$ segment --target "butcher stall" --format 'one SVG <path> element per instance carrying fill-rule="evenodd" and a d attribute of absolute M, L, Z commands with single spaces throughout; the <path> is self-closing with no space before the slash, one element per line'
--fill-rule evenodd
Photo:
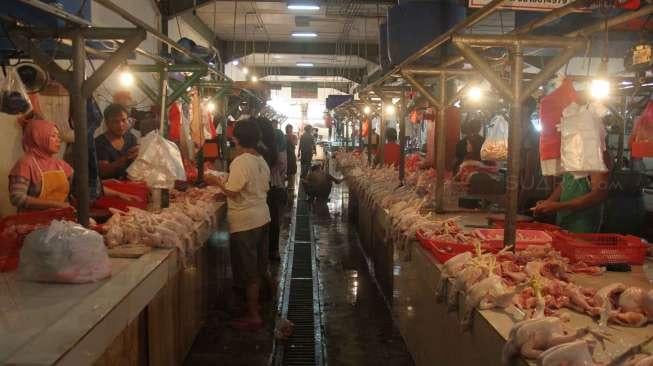
<path fill-rule="evenodd" d="M 626 249 L 601 252 L 569 251 L 581 238 L 565 232 L 555 225 L 533 222 L 518 223 L 516 251 L 503 247 L 501 216 L 481 210 L 468 210 L 455 207 L 460 191 L 449 181 L 445 187 L 447 196 L 445 203 L 450 212 L 442 214 L 428 213 L 432 201 L 433 183 L 428 171 L 408 169 L 403 187 L 399 185 L 398 172 L 391 168 L 367 168 L 363 153 L 338 153 L 338 165 L 349 187 L 348 218 L 358 229 L 362 249 L 411 354 L 417 365 L 447 364 L 468 365 L 534 364 L 550 357 L 562 357 L 566 354 L 577 354 L 579 365 L 592 360 L 598 364 L 619 364 L 645 357 L 650 351 L 649 343 L 653 337 L 653 326 L 650 322 L 651 284 L 650 259 L 646 262 L 646 251 L 650 246 L 638 238 L 624 235 L 598 234 L 594 238 L 583 237 L 585 245 L 597 238 L 608 238 Z"/>
<path fill-rule="evenodd" d="M 213 191 L 196 189 L 185 193 L 179 192 L 174 198 L 170 208 L 159 214 L 140 212 L 117 216 L 118 223 L 109 221 L 106 228 L 100 229 L 106 241 L 113 235 L 111 248 L 105 249 L 109 263 L 101 264 L 78 261 L 93 268 L 73 268 L 74 264 L 49 273 L 45 269 L 38 274 L 44 282 L 25 280 L 25 276 L 37 275 L 26 272 L 23 258 L 18 270 L 1 274 L 3 283 L 0 296 L 3 318 L 0 328 L 0 363 L 21 365 L 74 365 L 87 364 L 106 365 L 129 364 L 176 365 L 182 363 L 206 317 L 207 307 L 207 239 L 222 224 L 226 208 L 224 203 L 197 204 L 198 200 L 213 195 Z M 162 228 L 189 224 L 172 235 L 173 246 L 158 245 L 153 246 L 127 241 L 129 235 L 146 238 L 146 226 L 135 226 L 138 220 L 148 221 Z M 85 282 L 94 276 L 99 278 L 93 282 L 74 284 L 69 282 Z M 51 227 L 40 225 L 43 232 L 52 231 Z M 108 268 L 107 274 L 100 268 L 104 265 Z M 28 235 L 25 246 L 33 237 Z M 63 273 L 67 268 L 72 274 Z M 176 224 L 169 220 L 179 220 Z"/>

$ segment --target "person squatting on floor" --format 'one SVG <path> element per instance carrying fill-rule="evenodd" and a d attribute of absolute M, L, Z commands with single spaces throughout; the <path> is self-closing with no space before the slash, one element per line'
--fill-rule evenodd
<path fill-rule="evenodd" d="M 318 163 L 312 166 L 309 173 L 302 180 L 308 201 L 318 201 L 327 202 L 331 193 L 332 186 L 334 182 L 338 184 L 342 183 L 342 179 L 335 178 L 328 173 L 324 171 L 322 165 Z"/>

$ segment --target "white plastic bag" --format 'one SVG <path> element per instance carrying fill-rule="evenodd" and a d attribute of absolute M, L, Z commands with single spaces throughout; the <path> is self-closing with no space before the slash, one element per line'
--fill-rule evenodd
<path fill-rule="evenodd" d="M 605 143 L 606 131 L 601 118 L 607 114 L 607 109 L 598 103 L 583 105 L 571 103 L 563 112 L 560 128 L 561 132 L 561 164 L 563 171 L 570 172 L 583 175 L 592 172 L 604 172 L 608 170 L 604 160 Z"/>
<path fill-rule="evenodd" d="M 487 135 L 481 149 L 480 154 L 482 160 L 490 160 L 494 161 L 507 159 L 508 151 L 508 146 L 509 126 L 507 121 L 502 115 L 497 115 L 491 120 Z"/>
<path fill-rule="evenodd" d="M 176 144 L 163 138 L 157 131 L 152 131 L 145 136 L 141 140 L 138 157 L 130 166 L 127 170 L 128 175 L 131 180 L 144 181 L 150 188 L 163 189 L 172 189 L 176 180 L 186 180 L 186 176 L 180 151 Z"/>
<path fill-rule="evenodd" d="M 102 236 L 98 233 L 73 222 L 55 220 L 47 227 L 34 230 L 25 239 L 21 250 L 18 271 L 21 277 L 28 280 L 42 282 L 71 283 L 84 283 L 97 281 L 111 276 L 111 263 Z"/>
<path fill-rule="evenodd" d="M 540 160 L 542 175 L 547 176 L 558 176 L 564 172 L 561 165 L 560 159 L 547 159 L 545 160 Z"/>
<path fill-rule="evenodd" d="M 6 113 L 12 115 L 18 115 L 26 113 L 32 109 L 31 102 L 24 86 L 19 76 L 13 67 L 6 67 L 6 76 L 0 82 L 0 112 Z"/>

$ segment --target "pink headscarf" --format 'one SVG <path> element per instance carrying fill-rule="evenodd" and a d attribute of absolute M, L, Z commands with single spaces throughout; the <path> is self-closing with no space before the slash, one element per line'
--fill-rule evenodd
<path fill-rule="evenodd" d="M 73 172 L 72 167 L 62 160 L 55 157 L 48 151 L 49 141 L 51 136 L 57 129 L 56 125 L 52 122 L 44 120 L 29 120 L 23 131 L 22 146 L 25 154 L 14 166 L 10 173 L 10 176 L 19 176 L 24 177 L 36 182 L 40 181 L 39 167 L 42 172 L 54 170 L 63 170 L 67 176 L 71 176 Z"/>

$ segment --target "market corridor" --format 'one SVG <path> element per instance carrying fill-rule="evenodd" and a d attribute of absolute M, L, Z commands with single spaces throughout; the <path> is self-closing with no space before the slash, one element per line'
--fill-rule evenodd
<path fill-rule="evenodd" d="M 386 304 L 369 272 L 359 244 L 355 228 L 348 226 L 346 217 L 348 196 L 346 184 L 334 187 L 329 203 L 312 207 L 311 221 L 315 236 L 320 294 L 322 305 L 322 322 L 325 365 L 413 365 L 412 360 L 398 331 L 394 325 Z M 200 332 L 186 361 L 185 365 L 268 365 L 272 360 L 274 336 L 272 326 L 258 332 L 239 332 L 229 328 L 227 324 L 234 311 L 234 305 L 238 300 L 231 287 L 228 247 L 225 236 L 218 234 L 212 238 L 211 247 L 213 252 L 210 273 L 213 279 L 209 284 L 210 299 L 208 320 Z M 276 304 L 269 300 L 264 303 L 266 319 L 271 323 L 277 309 Z M 283 224 L 281 242 L 285 244 L 289 234 L 289 212 Z M 272 267 L 277 276 L 283 275 L 283 265 L 276 265 Z"/>

